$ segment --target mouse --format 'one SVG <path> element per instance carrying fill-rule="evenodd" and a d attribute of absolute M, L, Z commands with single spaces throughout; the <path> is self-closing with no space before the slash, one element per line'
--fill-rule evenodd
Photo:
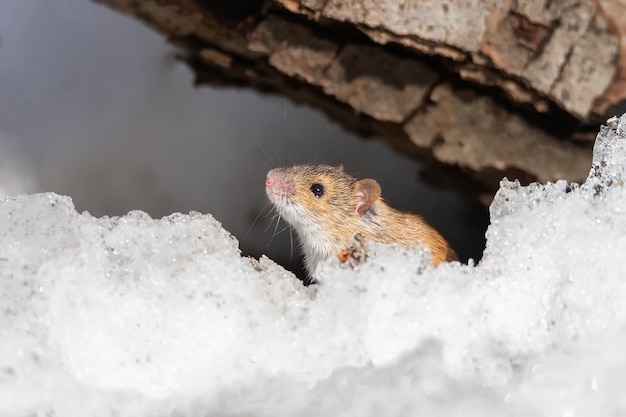
<path fill-rule="evenodd" d="M 338 255 L 352 244 L 356 235 L 360 235 L 365 241 L 369 241 L 402 246 L 422 245 L 429 250 L 433 267 L 445 262 L 458 260 L 458 256 L 443 236 L 418 215 L 394 209 L 383 200 L 381 186 L 376 180 L 370 178 L 358 179 L 346 173 L 343 166 L 313 165 L 306 164 L 271 169 L 266 176 L 265 187 L 268 198 L 275 209 L 294 229 L 304 253 L 304 262 L 307 273 L 311 276 L 319 262 Z"/>

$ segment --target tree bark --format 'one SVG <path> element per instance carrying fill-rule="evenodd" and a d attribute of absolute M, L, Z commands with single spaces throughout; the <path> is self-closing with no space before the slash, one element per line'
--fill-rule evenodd
<path fill-rule="evenodd" d="M 454 168 L 470 177 L 485 197 L 495 191 L 502 176 L 545 182 L 561 178 L 577 182 L 585 178 L 590 167 L 592 141 L 599 122 L 606 119 L 626 97 L 626 2 L 622 0 L 517 0 L 280 0 L 215 2 L 195 0 L 99 0 L 122 11 L 136 15 L 158 29 L 183 50 L 188 61 L 195 68 L 198 83 L 237 83 L 268 89 L 315 106 L 352 129 L 381 136 L 405 152 L 419 155 L 422 159 Z"/>

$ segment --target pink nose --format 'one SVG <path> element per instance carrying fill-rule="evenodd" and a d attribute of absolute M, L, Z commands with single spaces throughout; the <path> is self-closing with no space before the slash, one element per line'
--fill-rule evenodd
<path fill-rule="evenodd" d="M 270 188 L 271 187 L 275 184 L 276 180 L 274 176 L 271 172 L 269 173 L 268 174 L 265 183 L 266 188 Z"/>
<path fill-rule="evenodd" d="M 266 192 L 270 194 L 275 196 L 290 197 L 294 194 L 295 188 L 292 180 L 286 179 L 284 175 L 279 171 L 273 171 L 268 172 L 265 183 L 266 188 Z"/>

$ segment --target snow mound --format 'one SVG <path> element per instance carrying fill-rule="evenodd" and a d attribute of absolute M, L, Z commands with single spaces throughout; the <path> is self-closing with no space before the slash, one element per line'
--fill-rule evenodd
<path fill-rule="evenodd" d="M 422 248 L 401 250 L 387 246 L 368 246 L 368 261 L 352 268 L 340 267 L 337 260 L 326 262 L 317 272 L 322 285 L 308 287 L 266 257 L 258 260 L 241 257 L 237 241 L 208 214 L 176 214 L 156 220 L 139 211 L 112 218 L 76 213 L 70 198 L 51 194 L 21 196 L 0 201 L 0 416 L 185 416 L 228 415 L 289 416 L 328 415 L 389 416 L 616 415 L 626 412 L 626 355 L 621 348 L 626 342 L 626 268 L 619 255 L 626 253 L 626 194 L 624 183 L 626 164 L 626 116 L 598 134 L 590 176 L 583 185 L 562 182 L 526 186 L 504 180 L 492 205 L 485 255 L 479 265 L 446 264 L 434 269 L 427 265 Z"/>

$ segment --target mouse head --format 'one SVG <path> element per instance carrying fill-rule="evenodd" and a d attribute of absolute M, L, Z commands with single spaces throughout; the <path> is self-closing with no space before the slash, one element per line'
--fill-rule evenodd
<path fill-rule="evenodd" d="M 370 208 L 381 196 L 381 187 L 374 179 L 365 179 L 357 180 L 343 171 L 343 166 L 334 167 L 322 165 L 299 165 L 290 167 L 273 169 L 268 173 L 266 183 L 266 191 L 270 200 L 284 217 L 295 227 L 310 225 L 315 221 L 322 222 L 325 229 L 331 229 L 345 226 L 350 228 L 350 223 L 357 222 L 367 213 Z"/>

